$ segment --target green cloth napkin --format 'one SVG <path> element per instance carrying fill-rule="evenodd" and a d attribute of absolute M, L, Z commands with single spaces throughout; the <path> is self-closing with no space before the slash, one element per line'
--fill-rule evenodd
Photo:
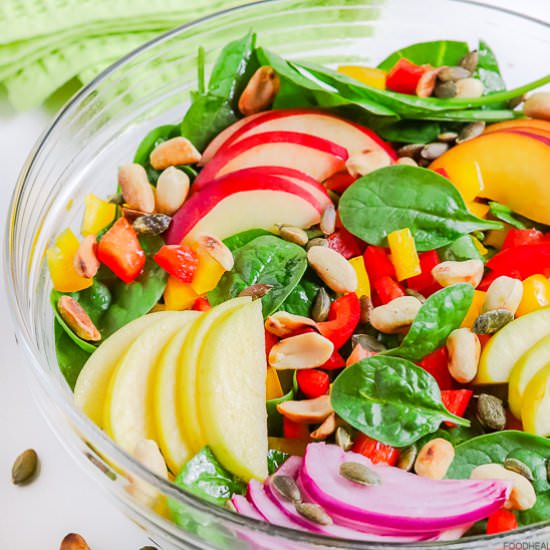
<path fill-rule="evenodd" d="M 244 0 L 0 0 L 0 83 L 6 88 L 8 99 L 17 110 L 27 110 L 39 105 L 58 89 L 75 77 L 85 84 L 114 61 L 152 38 L 177 26 L 216 11 L 245 3 Z"/>

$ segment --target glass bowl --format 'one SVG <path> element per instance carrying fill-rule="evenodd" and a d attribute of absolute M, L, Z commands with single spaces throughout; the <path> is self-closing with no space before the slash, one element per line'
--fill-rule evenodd
<path fill-rule="evenodd" d="M 342 62 L 373 65 L 392 51 L 413 42 L 438 39 L 466 40 L 473 45 L 481 36 L 495 49 L 508 85 L 516 85 L 541 76 L 541 52 L 550 51 L 550 27 L 536 19 L 462 0 L 273 0 L 235 8 L 183 26 L 138 49 L 108 69 L 70 101 L 36 145 L 25 164 L 13 196 L 5 240 L 7 277 L 19 343 L 24 347 L 33 376 L 35 396 L 53 429 L 65 446 L 127 514 L 165 548 L 342 548 L 353 549 L 396 548 L 395 544 L 364 543 L 326 538 L 264 524 L 206 503 L 150 473 L 118 447 L 90 421 L 74 408 L 71 392 L 58 369 L 55 356 L 52 313 L 49 301 L 50 282 L 43 252 L 63 227 L 69 226 L 78 233 L 85 195 L 91 190 L 101 197 L 110 194 L 116 185 L 116 167 L 132 158 L 138 142 L 152 127 L 180 120 L 184 112 L 190 90 L 196 86 L 196 62 L 199 45 L 206 49 L 207 69 L 223 45 L 253 29 L 259 34 L 259 43 L 288 57 L 307 59 L 334 65 Z M 502 548 L 506 544 L 549 540 L 550 523 L 518 530 L 510 535 L 435 544 L 456 548 Z M 178 507 L 179 526 L 167 519 L 166 510 L 149 508 L 128 491 L 129 479 L 146 481 Z M 410 548 L 433 547 L 414 544 Z"/>

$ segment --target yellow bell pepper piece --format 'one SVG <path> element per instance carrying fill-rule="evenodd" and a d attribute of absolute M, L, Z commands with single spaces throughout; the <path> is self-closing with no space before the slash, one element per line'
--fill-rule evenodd
<path fill-rule="evenodd" d="M 523 282 L 523 296 L 519 306 L 516 312 L 516 316 L 521 316 L 550 305 L 550 282 L 546 277 L 541 274 L 536 274 L 526 278 Z"/>
<path fill-rule="evenodd" d="M 352 65 L 338 66 L 338 72 L 372 87 L 383 90 L 386 88 L 386 73 L 381 69 Z"/>
<path fill-rule="evenodd" d="M 481 313 L 483 305 L 485 301 L 486 296 L 486 292 L 478 290 L 475 290 L 473 299 L 469 309 L 461 325 L 462 328 L 472 328 L 476 319 Z"/>
<path fill-rule="evenodd" d="M 267 367 L 266 384 L 266 400 L 276 399 L 282 397 L 284 394 L 277 372 L 273 367 L 269 366 Z"/>
<path fill-rule="evenodd" d="M 480 218 L 485 218 L 490 211 L 490 207 L 486 204 L 479 202 L 473 201 L 466 204 L 468 208 L 471 213 Z"/>
<path fill-rule="evenodd" d="M 216 287 L 225 270 L 210 254 L 200 247 L 193 243 L 189 245 L 196 252 L 199 262 L 197 269 L 190 284 L 192 289 L 199 295 L 203 295 Z"/>
<path fill-rule="evenodd" d="M 116 205 L 103 200 L 93 194 L 88 194 L 85 198 L 85 210 L 81 230 L 82 236 L 95 235 L 112 222 L 116 214 Z"/>
<path fill-rule="evenodd" d="M 77 238 L 70 229 L 67 229 L 58 236 L 53 246 L 49 247 L 46 255 L 51 278 L 53 283 L 54 289 L 60 292 L 75 292 L 90 287 L 93 283 L 93 279 L 81 277 L 77 272 L 74 266 L 74 257 L 79 247 L 79 242 Z"/>
<path fill-rule="evenodd" d="M 371 293 L 370 284 L 367 272 L 365 267 L 364 260 L 362 256 L 358 256 L 353 258 L 349 259 L 349 263 L 353 268 L 356 274 L 358 283 L 356 294 L 359 298 L 362 296 L 366 296 L 370 297 Z"/>
<path fill-rule="evenodd" d="M 164 294 L 165 309 L 178 311 L 190 309 L 193 305 L 198 296 L 189 283 L 185 283 L 175 277 L 171 276 L 168 279 Z"/>
<path fill-rule="evenodd" d="M 391 260 L 396 271 L 397 279 L 400 281 L 413 277 L 421 273 L 421 269 L 420 262 L 413 237 L 409 228 L 392 231 L 387 237 L 391 255 Z"/>
<path fill-rule="evenodd" d="M 481 241 L 474 237 L 472 237 L 473 244 L 474 244 L 478 251 L 482 256 L 484 256 L 488 253 L 488 249 L 485 247 Z"/>

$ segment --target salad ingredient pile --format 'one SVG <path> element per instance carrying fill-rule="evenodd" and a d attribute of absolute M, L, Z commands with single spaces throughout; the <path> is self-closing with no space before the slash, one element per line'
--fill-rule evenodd
<path fill-rule="evenodd" d="M 448 540 L 480 533 L 493 534 L 546 520 L 549 512 L 550 406 L 550 202 L 546 182 L 550 167 L 550 127 L 547 92 L 524 94 L 550 82 L 550 76 L 512 90 L 506 89 L 494 54 L 483 41 L 472 51 L 464 42 L 444 41 L 414 44 L 390 55 L 376 67 L 342 66 L 335 70 L 305 62 L 288 61 L 257 45 L 254 34 L 226 45 L 205 83 L 204 54 L 199 55 L 199 89 L 181 123 L 154 128 L 138 146 L 133 161 L 118 168 L 118 192 L 107 199 L 87 195 L 80 238 L 67 228 L 47 251 L 58 363 L 81 411 L 139 461 L 188 492 L 263 522 L 345 539 L 400 542 Z M 129 492 L 184 527 L 194 521 L 177 501 L 138 481 L 130 479 Z"/>

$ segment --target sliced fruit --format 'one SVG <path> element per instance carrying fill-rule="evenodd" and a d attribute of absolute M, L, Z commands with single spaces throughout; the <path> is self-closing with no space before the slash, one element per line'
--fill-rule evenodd
<path fill-rule="evenodd" d="M 510 409 L 516 418 L 521 418 L 522 405 L 526 388 L 535 375 L 543 368 L 550 363 L 550 336 L 546 336 L 538 342 L 521 356 L 514 366 L 510 374 L 508 400 Z"/>
<path fill-rule="evenodd" d="M 172 321 L 180 317 L 178 312 L 156 312 L 141 317 L 129 323 L 117 331 L 104 341 L 90 357 L 82 369 L 75 385 L 74 396 L 75 405 L 87 415 L 98 426 L 103 427 L 103 414 L 108 385 L 119 360 L 129 348 L 133 341 L 147 329 L 157 323 L 164 320 Z"/>
<path fill-rule="evenodd" d="M 550 204 L 547 199 L 547 175 L 550 171 L 550 143 L 546 138 L 533 134 L 528 135 L 512 132 L 493 132 L 471 140 L 452 148 L 433 162 L 429 167 L 435 170 L 444 169 L 449 178 L 461 192 L 468 188 L 469 182 L 461 179 L 461 168 L 466 164 L 477 162 L 481 171 L 483 186 L 478 196 L 506 204 L 515 212 L 541 223 L 550 223 Z"/>
<path fill-rule="evenodd" d="M 524 398 L 522 406 L 521 416 L 523 427 L 526 432 L 545 437 L 550 436 L 550 365 L 547 365 L 534 376 L 525 389 Z"/>
<path fill-rule="evenodd" d="M 185 440 L 179 418 L 179 412 L 176 400 L 176 374 L 182 347 L 193 322 L 201 316 L 200 312 L 192 311 L 187 314 L 189 320 L 187 324 L 177 331 L 162 351 L 154 374 L 153 391 L 153 405 L 155 429 L 159 446 L 169 468 L 175 474 L 179 473 L 184 463 L 192 456 L 192 452 L 188 444 Z M 196 419 L 186 419 L 192 422 Z"/>
<path fill-rule="evenodd" d="M 509 380 L 513 367 L 523 354 L 543 338 L 550 334 L 550 308 L 545 308 L 523 316 L 506 325 L 492 337 L 484 348 L 481 356 L 478 373 L 474 383 L 479 384 L 505 383 Z"/>
<path fill-rule="evenodd" d="M 197 371 L 206 336 L 224 316 L 250 302 L 250 297 L 241 297 L 225 302 L 207 312 L 191 327 L 183 345 L 178 362 L 178 368 L 176 374 L 176 399 L 179 417 L 179 423 L 183 430 L 183 437 L 188 443 L 193 453 L 198 452 L 206 443 L 206 435 L 201 428 L 199 412 L 199 406 L 197 400 Z M 207 391 L 215 392 L 217 383 Z"/>
<path fill-rule="evenodd" d="M 485 134 L 503 130 L 516 129 L 543 130 L 541 131 L 550 132 L 550 121 L 548 121 L 537 119 L 517 119 L 515 120 L 505 121 L 489 125 L 484 132 Z"/>
<path fill-rule="evenodd" d="M 266 366 L 263 317 L 260 299 L 236 309 L 225 315 L 211 329 L 205 338 L 200 358 L 197 389 L 201 424 L 204 429 L 207 443 L 223 466 L 245 481 L 255 478 L 262 481 L 267 475 L 267 416 L 265 404 L 266 386 Z"/>
<path fill-rule="evenodd" d="M 140 441 L 146 439 L 156 440 L 156 435 L 153 417 L 153 396 L 152 385 L 154 370 L 165 345 L 175 332 L 196 318 L 193 311 L 172 312 L 171 317 L 164 317 L 141 333 L 130 346 L 118 363 L 108 386 L 104 412 L 104 429 L 127 453 L 133 453 L 136 445 Z"/>

